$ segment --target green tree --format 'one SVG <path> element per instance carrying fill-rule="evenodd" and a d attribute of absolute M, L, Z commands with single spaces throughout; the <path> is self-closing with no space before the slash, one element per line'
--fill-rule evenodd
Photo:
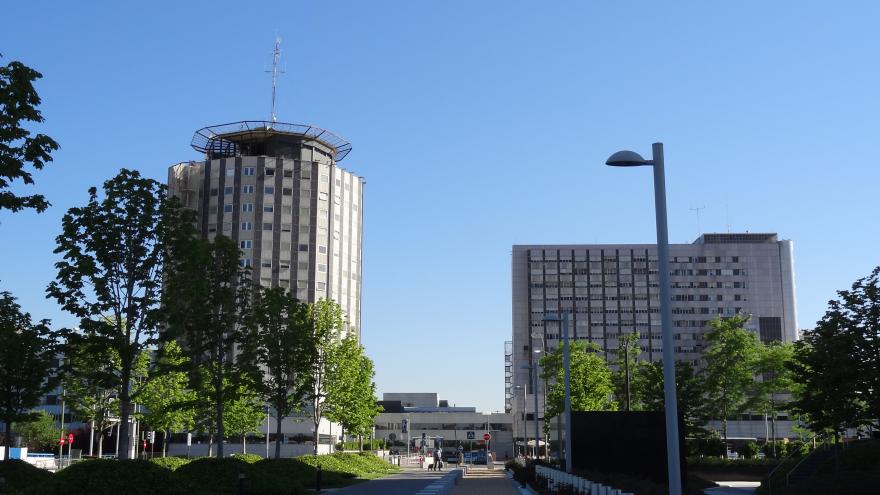
<path fill-rule="evenodd" d="M 632 395 L 632 381 L 638 366 L 638 360 L 641 350 L 639 344 L 639 335 L 636 333 L 621 334 L 618 340 L 618 348 L 614 351 L 615 359 L 616 369 L 612 374 L 612 381 L 614 385 L 614 394 L 616 399 L 624 404 L 624 410 L 641 410 L 642 406 L 639 402 L 637 396 Z"/>
<path fill-rule="evenodd" d="M 754 371 L 760 379 L 753 382 L 753 388 L 751 394 L 750 407 L 754 410 L 761 412 L 771 419 L 771 436 L 776 439 L 776 428 L 778 412 L 786 408 L 788 394 L 793 388 L 791 373 L 787 365 L 793 359 L 794 349 L 792 344 L 777 341 L 766 345 L 759 345 L 757 355 L 754 364 Z M 776 442 L 772 442 L 772 456 L 776 457 Z"/>
<path fill-rule="evenodd" d="M 238 347 L 248 348 L 243 324 L 248 319 L 250 283 L 247 270 L 240 261 L 241 252 L 235 242 L 221 234 L 209 242 L 193 237 L 180 239 L 180 245 L 174 250 L 177 254 L 167 272 L 163 305 L 168 315 L 168 335 L 180 336 L 185 343 L 184 348 L 191 362 L 190 388 L 204 395 L 214 410 L 212 423 L 218 439 L 217 457 L 222 458 L 224 454 L 223 439 L 225 435 L 223 419 L 225 404 L 235 399 L 239 378 L 244 377 L 244 370 L 251 371 L 252 367 L 234 358 Z"/>
<path fill-rule="evenodd" d="M 612 373 L 605 360 L 600 354 L 600 349 L 595 344 L 579 341 L 570 342 L 570 387 L 572 411 L 592 411 L 617 410 L 617 403 L 611 399 L 614 389 L 611 377 Z M 564 383 L 563 350 L 561 344 L 540 359 L 541 379 L 552 382 L 547 390 L 545 418 L 550 419 L 564 413 Z M 545 434 L 549 429 L 549 421 L 544 422 Z"/>
<path fill-rule="evenodd" d="M 34 81 L 42 77 L 40 73 L 17 61 L 14 61 L 5 66 L 0 66 L 0 211 L 5 209 L 14 212 L 27 208 L 32 208 L 41 213 L 50 205 L 44 196 L 37 194 L 26 196 L 19 196 L 8 190 L 14 181 L 20 180 L 25 185 L 34 184 L 32 173 L 25 168 L 29 164 L 34 170 L 41 170 L 47 163 L 52 161 L 51 152 L 58 149 L 58 144 L 49 137 L 43 134 L 31 135 L 28 122 L 41 124 L 44 120 L 38 108 L 41 101 L 33 85 Z"/>
<path fill-rule="evenodd" d="M 13 422 L 25 422 L 36 418 L 35 413 L 31 409 L 38 405 L 42 396 L 54 388 L 57 381 L 55 370 L 57 344 L 54 334 L 49 330 L 49 320 L 33 322 L 29 313 L 23 311 L 9 292 L 0 292 L 0 420 L 4 424 L 6 435 L 6 452 L 5 459 L 9 459 L 9 451 L 14 431 L 12 427 Z"/>
<path fill-rule="evenodd" d="M 34 412 L 34 417 L 28 422 L 14 424 L 13 429 L 18 435 L 22 437 L 23 443 L 33 452 L 42 452 L 51 451 L 58 439 L 59 432 L 53 416 L 44 410 L 39 410 Z"/>
<path fill-rule="evenodd" d="M 54 252 L 61 255 L 61 260 L 56 263 L 57 279 L 49 284 L 47 291 L 64 309 L 80 319 L 80 327 L 84 337 L 96 346 L 111 349 L 119 356 L 117 396 L 120 404 L 120 453 L 124 459 L 130 456 L 129 420 L 133 405 L 132 383 L 134 367 L 141 354 L 160 343 L 164 335 L 159 332 L 165 322 L 160 303 L 164 267 L 176 238 L 192 229 L 192 213 L 179 207 L 177 199 L 167 196 L 167 188 L 155 180 L 144 178 L 136 171 L 122 169 L 116 176 L 104 183 L 102 199 L 94 186 L 89 191 L 89 200 L 87 206 L 70 208 L 64 217 L 62 233 L 56 238 L 57 246 Z"/>
<path fill-rule="evenodd" d="M 66 403 L 72 412 L 84 422 L 89 422 L 91 426 L 90 436 L 97 436 L 98 457 L 102 457 L 104 432 L 115 424 L 119 412 L 116 394 L 119 384 L 119 357 L 115 350 L 90 339 L 86 339 L 77 334 L 69 334 L 65 347 L 65 364 L 62 370 L 62 379 Z"/>
<path fill-rule="evenodd" d="M 811 430 L 817 433 L 839 433 L 845 429 L 868 423 L 880 416 L 880 315 L 880 267 L 876 267 L 870 275 L 855 282 L 850 290 L 838 291 L 838 299 L 829 301 L 829 308 L 814 330 L 805 332 L 803 339 L 795 344 L 794 358 L 789 365 L 795 386 L 792 410 L 802 415 Z"/>
<path fill-rule="evenodd" d="M 163 445 L 162 456 L 166 457 L 169 432 L 192 429 L 194 425 L 194 409 L 195 395 L 193 391 L 188 388 L 188 377 L 187 370 L 190 362 L 184 355 L 179 345 L 172 340 L 163 344 L 162 348 L 157 353 L 157 360 L 156 367 L 164 372 L 161 375 L 145 383 L 144 388 L 140 394 L 140 402 L 146 410 L 141 415 L 142 419 L 151 427 L 156 430 L 161 430 L 163 434 Z"/>
<path fill-rule="evenodd" d="M 364 354 L 364 350 L 354 334 L 348 334 L 330 353 L 329 358 L 330 364 L 327 379 L 326 417 L 330 420 L 341 424 L 345 432 L 354 435 L 363 436 L 370 433 L 376 416 L 382 411 L 375 394 L 374 371 L 373 362 Z"/>
<path fill-rule="evenodd" d="M 718 419 L 722 422 L 722 438 L 727 442 L 728 418 L 743 413 L 748 407 L 748 393 L 752 388 L 754 380 L 754 367 L 759 345 L 755 335 L 743 327 L 750 317 L 740 315 L 736 315 L 726 319 L 716 318 L 710 322 L 711 330 L 704 335 L 709 344 L 704 356 L 706 366 L 703 372 L 706 395 L 707 414 L 711 417 Z"/>
<path fill-rule="evenodd" d="M 299 301 L 284 288 L 268 288 L 256 287 L 252 301 L 252 308 L 246 322 L 247 331 L 252 335 L 248 340 L 250 344 L 245 353 L 245 361 L 258 368 L 253 374 L 259 377 L 255 385 L 262 398 L 275 411 L 276 425 L 275 457 L 280 459 L 281 439 L 281 427 L 283 419 L 302 408 L 303 402 L 313 388 L 312 366 L 317 350 L 314 338 L 312 314 L 308 305 Z"/>
<path fill-rule="evenodd" d="M 332 372 L 332 363 L 330 356 L 340 344 L 342 330 L 344 326 L 343 313 L 341 307 L 332 300 L 320 299 L 310 307 L 313 321 L 311 338 L 315 344 L 316 351 L 313 355 L 310 364 L 312 379 L 312 386 L 309 390 L 306 399 L 310 402 L 314 430 L 313 434 L 314 448 L 314 453 L 318 454 L 320 418 L 325 417 L 325 409 L 328 405 L 327 398 L 327 388 Z"/>
<path fill-rule="evenodd" d="M 676 361 L 676 395 L 679 415 L 682 419 L 685 435 L 689 437 L 701 436 L 705 433 L 702 425 L 706 422 L 703 378 L 695 370 L 691 363 L 682 361 Z M 665 404 L 663 363 L 659 361 L 650 363 L 644 361 L 637 366 L 633 383 L 633 394 L 644 410 L 653 411 L 665 411 Z"/>
<path fill-rule="evenodd" d="M 227 434 L 240 436 L 242 440 L 242 453 L 246 453 L 246 438 L 248 434 L 257 432 L 264 419 L 263 404 L 253 385 L 245 379 L 238 381 L 236 393 L 231 396 L 235 398 L 228 401 L 224 410 L 224 430 Z"/>

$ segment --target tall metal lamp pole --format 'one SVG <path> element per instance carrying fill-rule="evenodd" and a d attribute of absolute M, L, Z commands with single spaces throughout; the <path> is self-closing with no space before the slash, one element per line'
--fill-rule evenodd
<path fill-rule="evenodd" d="M 673 350 L 669 272 L 669 256 L 667 222 L 663 143 L 652 144 L 653 160 L 646 160 L 633 151 L 619 151 L 608 158 L 605 165 L 622 167 L 645 166 L 653 166 L 658 260 L 663 351 L 664 391 L 669 495 L 681 495 L 680 448 L 679 444 L 678 417 L 675 378 L 675 362 Z"/>

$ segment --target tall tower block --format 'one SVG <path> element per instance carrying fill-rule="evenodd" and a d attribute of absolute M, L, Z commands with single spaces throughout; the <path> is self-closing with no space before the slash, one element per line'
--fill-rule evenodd
<path fill-rule="evenodd" d="M 266 121 L 242 121 L 202 128 L 195 132 L 191 144 L 194 149 L 204 154 L 204 160 L 180 163 L 170 167 L 168 181 L 170 193 L 179 197 L 185 206 L 197 212 L 199 229 L 203 238 L 210 239 L 218 235 L 230 237 L 242 250 L 242 265 L 251 267 L 253 281 L 264 286 L 288 288 L 300 301 L 313 302 L 322 298 L 332 299 L 341 305 L 345 313 L 348 330 L 360 335 L 361 311 L 361 280 L 363 179 L 337 165 L 351 150 L 350 143 L 333 133 L 313 126 Z"/>

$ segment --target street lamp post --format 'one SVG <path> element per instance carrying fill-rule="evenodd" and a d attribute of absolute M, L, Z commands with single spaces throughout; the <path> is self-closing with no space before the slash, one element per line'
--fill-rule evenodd
<path fill-rule="evenodd" d="M 522 441 L 522 452 L 524 456 L 528 456 L 527 434 L 528 436 L 527 429 L 528 425 L 526 419 L 526 411 L 527 389 L 527 384 L 522 386 L 516 386 L 515 389 L 522 391 L 522 410 L 521 414 L 522 434 L 523 432 Z"/>
<path fill-rule="evenodd" d="M 565 448 L 565 464 L 566 472 L 572 472 L 571 421 L 571 405 L 570 372 L 569 324 L 569 318 L 568 313 L 562 313 L 561 319 L 559 315 L 545 315 L 544 321 L 562 321 L 563 355 L 564 383 L 564 394 Z"/>
<path fill-rule="evenodd" d="M 679 451 L 678 417 L 675 378 L 675 363 L 673 351 L 673 340 L 671 320 L 668 241 L 663 143 L 653 143 L 652 148 L 653 160 L 646 160 L 633 151 L 619 151 L 608 158 L 605 165 L 622 167 L 645 166 L 653 166 L 658 260 L 661 307 L 661 320 L 663 351 L 664 391 L 669 495 L 681 495 L 681 479 Z"/>

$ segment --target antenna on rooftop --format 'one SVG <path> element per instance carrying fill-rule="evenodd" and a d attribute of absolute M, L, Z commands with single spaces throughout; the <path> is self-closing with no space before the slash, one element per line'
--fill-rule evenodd
<path fill-rule="evenodd" d="M 276 89 L 277 77 L 279 73 L 283 74 L 285 72 L 279 70 L 278 65 L 280 58 L 281 52 L 280 48 L 281 38 L 276 36 L 273 52 L 273 62 L 271 71 L 265 71 L 272 73 L 272 95 L 271 116 L 271 120 L 273 123 L 277 121 L 275 109 L 276 105 Z"/>
<path fill-rule="evenodd" d="M 700 211 L 705 209 L 707 207 L 703 206 L 701 207 L 689 208 L 690 211 L 695 211 L 697 220 L 698 236 L 703 234 L 702 233 L 702 232 L 700 224 Z"/>

